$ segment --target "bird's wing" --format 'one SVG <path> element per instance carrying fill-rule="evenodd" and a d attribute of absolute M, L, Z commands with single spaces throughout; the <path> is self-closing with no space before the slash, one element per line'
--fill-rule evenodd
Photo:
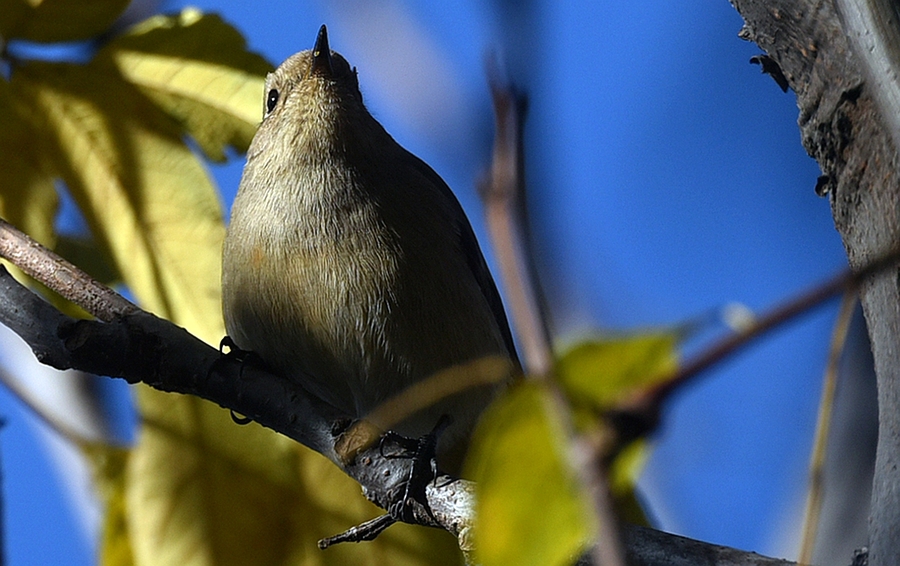
<path fill-rule="evenodd" d="M 414 155 L 415 165 L 421 174 L 434 183 L 441 191 L 453 213 L 461 246 L 465 254 L 467 262 L 492 311 L 510 357 L 519 364 L 515 346 L 502 300 L 496 285 L 485 260 L 474 232 L 458 200 L 449 187 L 443 180 L 432 168 Z"/>

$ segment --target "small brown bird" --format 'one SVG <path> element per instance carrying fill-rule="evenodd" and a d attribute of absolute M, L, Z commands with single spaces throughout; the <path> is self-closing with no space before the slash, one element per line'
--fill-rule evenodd
<path fill-rule="evenodd" d="M 367 111 L 359 89 L 356 70 L 329 48 L 326 29 L 322 26 L 313 50 L 296 53 L 266 78 L 264 117 L 250 147 L 224 245 L 223 264 L 223 308 L 228 333 L 239 348 L 255 352 L 277 372 L 293 380 L 349 418 L 361 418 L 388 399 L 438 371 L 489 356 L 501 356 L 509 362 L 503 384 L 519 369 L 513 342 L 501 300 L 467 218 L 448 186 L 429 166 L 400 146 Z M 403 419 L 394 430 L 414 438 L 429 432 L 445 413 L 453 422 L 440 441 L 438 461 L 447 471 L 455 471 L 476 418 L 500 388 L 497 383 L 457 394 Z"/>

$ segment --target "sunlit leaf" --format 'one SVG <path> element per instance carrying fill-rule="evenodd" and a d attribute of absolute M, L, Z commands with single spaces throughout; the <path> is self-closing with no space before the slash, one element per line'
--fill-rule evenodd
<path fill-rule="evenodd" d="M 54 183 L 52 166 L 41 152 L 41 134 L 37 125 L 42 119 L 25 105 L 17 103 L 7 82 L 0 79 L 0 174 L 0 216 L 42 244 L 52 249 L 66 248 L 61 237 L 54 231 L 54 220 L 60 204 Z M 8 268 L 18 280 L 29 282 L 31 286 L 39 291 L 58 308 L 70 316 L 81 317 L 87 316 L 85 312 L 36 281 L 30 279 L 14 265 L 8 264 Z M 95 253 L 78 259 L 92 259 L 96 264 L 100 257 Z M 64 253 L 64 258 L 73 259 Z"/>
<path fill-rule="evenodd" d="M 583 427 L 600 426 L 598 410 L 610 409 L 618 402 L 644 387 L 652 385 L 670 376 L 677 366 L 677 347 L 682 335 L 675 330 L 638 333 L 633 335 L 602 338 L 582 341 L 566 350 L 557 361 L 557 376 L 574 407 L 590 409 L 586 411 L 576 411 L 576 421 Z M 636 485 L 649 451 L 646 440 L 638 440 L 623 449 L 613 460 L 609 471 L 610 487 L 620 517 L 630 523 L 645 525 L 649 522 L 641 505 Z"/>
<path fill-rule="evenodd" d="M 599 339 L 580 342 L 563 353 L 556 364 L 557 374 L 561 384 L 575 403 L 586 403 L 599 408 L 610 408 L 616 402 L 642 387 L 657 383 L 670 375 L 677 365 L 677 347 L 680 337 L 677 332 L 648 332 L 629 336 Z"/>
<path fill-rule="evenodd" d="M 92 465 L 94 474 L 94 485 L 105 510 L 99 550 L 99 563 L 103 566 L 133 566 L 134 560 L 128 528 L 128 512 L 125 493 L 125 469 L 129 453 L 127 449 L 96 443 L 83 443 L 80 447 L 82 453 Z"/>
<path fill-rule="evenodd" d="M 51 175 L 46 169 L 46 163 L 37 147 L 39 135 L 26 108 L 16 104 L 7 82 L 0 79 L 0 152 L 0 216 L 45 246 L 53 247 L 56 242 L 56 235 L 52 224 L 58 208 L 58 198 Z M 64 308 L 68 303 L 32 280 L 31 284 L 43 290 L 60 308 Z M 19 268 L 11 264 L 5 265 L 20 282 L 30 280 Z M 77 315 L 77 310 L 67 309 L 68 314 Z"/>
<path fill-rule="evenodd" d="M 3 0 L 0 4 L 0 35 L 4 40 L 15 39 L 23 39 L 39 42 L 62 42 L 89 39 L 109 29 L 115 21 L 128 5 L 130 0 Z"/>
<path fill-rule="evenodd" d="M 467 477 L 471 477 L 477 484 L 477 519 L 475 527 L 475 547 L 479 562 L 485 566 L 516 564 L 549 566 L 571 564 L 584 548 L 595 528 L 585 495 L 581 491 L 563 452 L 566 442 L 559 415 L 546 390 L 533 383 L 523 383 L 488 409 L 478 427 L 467 465 Z"/>
<path fill-rule="evenodd" d="M 143 306 L 189 329 L 214 344 L 221 335 L 220 317 L 211 317 L 219 311 L 219 288 L 220 252 L 224 231 L 220 203 L 204 167 L 181 141 L 177 127 L 133 87 L 93 67 L 33 62 L 18 69 L 10 82 L 19 100 L 27 101 L 44 120 L 43 151 L 48 155 L 82 212 L 96 240 L 111 257 L 116 268 Z"/>
<path fill-rule="evenodd" d="M 0 148 L 2 162 L 0 169 L 0 216 L 45 245 L 54 246 L 53 220 L 57 210 L 58 200 L 52 178 L 43 165 L 43 161 L 37 147 L 38 135 L 28 118 L 27 112 L 24 116 L 11 95 L 8 83 L 0 79 Z"/>
<path fill-rule="evenodd" d="M 370 545 L 341 545 L 323 552 L 317 548 L 316 541 L 381 513 L 361 496 L 359 486 L 326 459 L 255 424 L 238 427 L 224 410 L 193 398 L 177 398 L 146 389 L 141 392 L 145 423 L 140 440 L 128 467 L 128 503 L 131 516 L 135 553 L 140 564 L 174 564 L 188 566 L 221 566 L 254 564 L 289 565 L 398 564 L 412 566 L 416 564 L 460 565 L 460 560 L 453 536 L 437 530 L 411 527 L 390 529 Z"/>
<path fill-rule="evenodd" d="M 136 26 L 112 41 L 98 53 L 95 64 L 116 66 L 125 78 L 137 86 L 167 112 L 176 117 L 209 157 L 216 160 L 224 159 L 226 146 L 230 145 L 241 151 L 246 150 L 261 118 L 264 78 L 273 67 L 261 57 L 246 50 L 246 42 L 239 32 L 215 15 L 203 15 L 195 9 L 189 8 L 175 16 L 155 16 Z"/>
<path fill-rule="evenodd" d="M 645 526 L 652 526 L 651 522 L 647 516 L 636 486 L 650 452 L 647 441 L 642 439 L 631 443 L 622 450 L 613 460 L 609 470 L 610 493 L 613 497 L 615 509 L 618 514 L 619 519 L 627 523 Z"/>

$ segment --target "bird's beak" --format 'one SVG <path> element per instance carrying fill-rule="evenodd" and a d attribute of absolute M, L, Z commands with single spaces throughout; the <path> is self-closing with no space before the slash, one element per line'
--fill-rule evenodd
<path fill-rule="evenodd" d="M 333 70 L 331 52 L 329 45 L 326 26 L 323 24 L 319 30 L 315 44 L 312 51 L 312 62 L 310 74 L 330 79 L 333 75 Z"/>

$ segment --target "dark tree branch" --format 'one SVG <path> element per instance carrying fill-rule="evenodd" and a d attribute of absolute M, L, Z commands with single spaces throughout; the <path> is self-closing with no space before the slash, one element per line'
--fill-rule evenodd
<path fill-rule="evenodd" d="M 340 458 L 334 447 L 338 439 L 332 432 L 335 423 L 324 415 L 320 404 L 294 385 L 251 364 L 221 354 L 180 327 L 143 311 L 123 316 L 109 323 L 71 319 L 14 280 L 5 269 L 0 268 L 0 320 L 24 338 L 43 362 L 59 369 L 76 369 L 124 379 L 132 383 L 141 382 L 163 391 L 195 395 L 246 416 L 325 455 L 361 485 L 367 497 L 382 508 L 388 509 L 399 500 L 412 460 L 385 457 L 377 445 L 364 449 L 349 463 Z M 791 563 L 638 527 L 625 526 L 623 532 L 629 563 L 637 566 L 667 564 L 710 566 L 728 564 L 754 566 L 786 565 Z M 471 550 L 470 530 L 474 519 L 474 486 L 471 482 L 444 477 L 428 485 L 426 493 L 431 515 L 420 505 L 413 505 L 414 523 L 443 528 L 457 536 L 464 551 Z"/>
<path fill-rule="evenodd" d="M 342 458 L 335 450 L 341 418 L 298 386 L 244 360 L 223 354 L 174 324 L 139 310 L 107 322 L 74 319 L 65 315 L 13 279 L 6 269 L 0 266 L 0 322 L 8 326 L 30 345 L 40 361 L 59 369 L 74 369 L 124 379 L 130 383 L 140 382 L 162 391 L 194 395 L 246 416 L 325 455 L 366 488 L 368 498 L 386 509 L 399 498 L 403 478 L 407 477 L 412 460 L 385 457 L 377 445 L 364 448 L 352 459 Z M 448 489 L 434 503 L 437 517 L 454 515 L 442 509 L 454 503 Z M 417 524 L 441 526 L 420 506 L 413 509 Z M 450 520 L 448 529 L 453 533 L 454 523 Z"/>

